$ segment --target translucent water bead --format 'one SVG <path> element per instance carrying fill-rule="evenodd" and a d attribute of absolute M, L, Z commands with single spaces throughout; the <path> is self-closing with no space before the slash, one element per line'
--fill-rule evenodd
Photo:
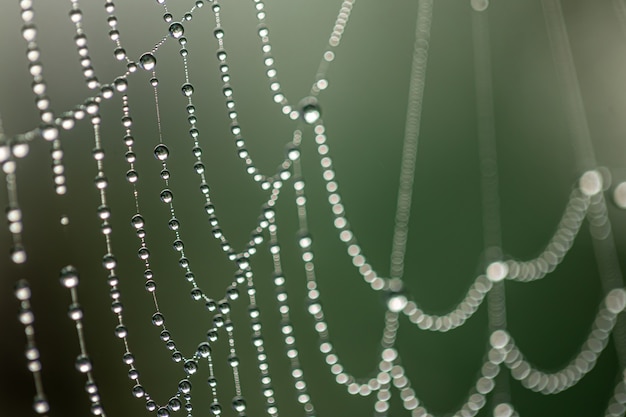
<path fill-rule="evenodd" d="M 613 199 L 615 203 L 618 207 L 622 209 L 626 209 L 626 181 L 618 184 L 615 188 L 613 192 Z"/>
<path fill-rule="evenodd" d="M 304 97 L 299 104 L 300 114 L 301 118 L 308 124 L 314 124 L 320 119 L 321 115 L 321 110 L 319 106 L 318 100 L 314 97 Z"/>
<path fill-rule="evenodd" d="M 172 37 L 177 39 L 181 38 L 184 34 L 184 28 L 182 24 L 178 22 L 175 22 L 170 24 L 169 29 L 169 33 Z"/>
<path fill-rule="evenodd" d="M 147 71 L 149 71 L 153 70 L 156 66 L 156 59 L 153 54 L 149 53 L 145 53 L 140 57 L 139 62 L 139 64 L 141 68 Z"/>
<path fill-rule="evenodd" d="M 488 8 L 489 4 L 489 0 L 471 0 L 471 5 L 472 9 L 478 12 L 480 12 L 484 11 Z"/>
<path fill-rule="evenodd" d="M 579 181 L 579 188 L 585 195 L 590 196 L 597 194 L 602 191 L 603 187 L 603 183 L 602 176 L 599 171 L 595 170 L 591 170 L 584 173 L 581 177 Z"/>

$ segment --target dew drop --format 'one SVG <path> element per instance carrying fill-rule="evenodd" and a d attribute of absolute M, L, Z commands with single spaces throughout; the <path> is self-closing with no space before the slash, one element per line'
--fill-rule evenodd
<path fill-rule="evenodd" d="M 79 372 L 84 373 L 91 371 L 92 367 L 91 361 L 89 359 L 86 355 L 79 355 L 76 360 L 75 365 L 76 368 Z"/>
<path fill-rule="evenodd" d="M 214 33 L 215 38 L 220 39 L 222 39 L 224 37 L 224 33 L 223 29 L 219 28 L 216 28 L 213 33 Z"/>
<path fill-rule="evenodd" d="M 486 275 L 489 280 L 493 282 L 497 282 L 501 281 L 507 277 L 509 270 L 508 265 L 503 262 L 497 261 L 492 263 L 487 267 L 486 271 Z"/>
<path fill-rule="evenodd" d="M 208 342 L 203 342 L 198 345 L 197 351 L 198 355 L 202 357 L 203 358 L 207 358 L 209 357 L 211 353 L 211 348 Z"/>
<path fill-rule="evenodd" d="M 169 228 L 174 231 L 178 230 L 180 226 L 180 225 L 179 221 L 175 218 L 172 218 L 168 223 Z"/>
<path fill-rule="evenodd" d="M 16 287 L 14 292 L 15 296 L 18 300 L 23 301 L 30 299 L 31 295 L 31 291 L 28 282 L 25 280 L 21 280 L 17 282 Z"/>
<path fill-rule="evenodd" d="M 321 111 L 318 102 L 316 98 L 311 96 L 304 98 L 299 104 L 301 118 L 308 124 L 314 124 L 320 119 L 321 115 Z"/>
<path fill-rule="evenodd" d="M 139 64 L 141 68 L 147 71 L 150 71 L 154 69 L 156 65 L 156 59 L 153 54 L 149 53 L 145 53 L 140 57 L 139 62 Z"/>
<path fill-rule="evenodd" d="M 182 37 L 184 33 L 184 28 L 182 24 L 178 22 L 175 22 L 169 25 L 169 32 L 170 36 L 177 39 Z"/>
<path fill-rule="evenodd" d="M 217 402 L 213 402 L 210 406 L 210 411 L 212 414 L 217 416 L 221 414 L 222 410 L 222 409 L 219 403 Z"/>
<path fill-rule="evenodd" d="M 603 183 L 601 174 L 596 170 L 591 170 L 584 173 L 581 177 L 579 182 L 579 186 L 584 195 L 592 196 L 602 191 Z"/>
<path fill-rule="evenodd" d="M 129 183 L 136 183 L 138 180 L 138 175 L 137 171 L 130 169 L 132 170 L 128 170 L 126 174 L 126 178 Z"/>
<path fill-rule="evenodd" d="M 246 409 L 246 403 L 243 397 L 239 396 L 237 396 L 233 398 L 232 404 L 233 408 L 236 412 L 241 413 L 245 411 Z"/>
<path fill-rule="evenodd" d="M 50 408 L 48 402 L 45 398 L 40 396 L 36 396 L 33 403 L 33 409 L 39 414 L 44 414 L 48 412 Z"/>
<path fill-rule="evenodd" d="M 143 387 L 140 385 L 135 385 L 132 389 L 132 394 L 137 398 L 141 398 L 145 395 L 145 391 Z"/>
<path fill-rule="evenodd" d="M 145 223 L 144 222 L 144 218 L 139 214 L 135 214 L 131 219 L 131 223 L 134 228 L 137 229 L 143 228 Z"/>
<path fill-rule="evenodd" d="M 184 96 L 189 97 L 194 93 L 194 87 L 189 83 L 185 83 L 181 88 L 181 90 Z"/>
<path fill-rule="evenodd" d="M 195 360 L 191 359 L 186 361 L 185 362 L 183 366 L 185 371 L 188 375 L 192 375 L 196 373 L 198 368 L 197 362 Z"/>
<path fill-rule="evenodd" d="M 236 355 L 232 354 L 230 354 L 227 360 L 230 366 L 233 367 L 237 367 L 239 364 L 239 359 Z"/>
<path fill-rule="evenodd" d="M 618 184 L 615 188 L 613 194 L 613 199 L 615 203 L 618 207 L 622 209 L 626 209 L 626 181 Z"/>
<path fill-rule="evenodd" d="M 494 349 L 501 349 L 505 347 L 509 342 L 510 338 L 507 332 L 503 330 L 496 330 L 491 334 L 490 339 L 490 343 Z"/>
<path fill-rule="evenodd" d="M 78 285 L 79 279 L 78 273 L 75 267 L 71 265 L 63 267 L 60 274 L 60 280 L 62 285 L 67 288 L 73 288 Z"/>
<path fill-rule="evenodd" d="M 26 262 L 27 256 L 26 252 L 22 246 L 21 245 L 17 245 L 12 248 L 11 255 L 11 259 L 14 263 L 19 264 Z"/>
<path fill-rule="evenodd" d="M 154 152 L 155 158 L 161 161 L 164 161 L 168 159 L 169 155 L 169 150 L 167 146 L 163 144 L 160 144 L 155 147 Z"/>
<path fill-rule="evenodd" d="M 475 11 L 480 12 L 484 11 L 488 8 L 489 4 L 489 0 L 471 0 L 471 6 Z"/>
<path fill-rule="evenodd" d="M 205 168 L 204 164 L 198 162 L 194 164 L 194 169 L 198 175 L 202 174 L 205 172 Z"/>
<path fill-rule="evenodd" d="M 173 196 L 172 192 L 168 189 L 164 189 L 160 194 L 161 201 L 167 204 L 172 202 L 173 198 Z"/>
<path fill-rule="evenodd" d="M 192 385 L 190 381 L 186 379 L 184 379 L 180 381 L 178 387 L 179 392 L 183 394 L 189 394 L 191 391 Z"/>
<path fill-rule="evenodd" d="M 152 324 L 156 326 L 162 326 L 164 323 L 164 316 L 160 313 L 154 313 L 152 317 Z"/>
<path fill-rule="evenodd" d="M 112 254 L 106 254 L 103 258 L 103 265 L 105 269 L 110 270 L 114 269 L 117 266 L 116 259 Z"/>
<path fill-rule="evenodd" d="M 168 409 L 165 407 L 160 407 L 157 411 L 156 415 L 158 416 L 156 417 L 170 417 L 170 413 Z"/>

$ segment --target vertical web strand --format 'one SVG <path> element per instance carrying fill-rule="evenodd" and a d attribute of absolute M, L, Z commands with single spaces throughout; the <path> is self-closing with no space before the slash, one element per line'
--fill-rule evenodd
<path fill-rule="evenodd" d="M 398 196 L 392 245 L 390 278 L 401 278 L 404 272 L 404 262 L 406 251 L 411 204 L 419 135 L 421 121 L 424 90 L 426 81 L 426 72 L 433 8 L 433 0 L 420 0 L 418 4 L 418 12 L 410 80 L 406 121 L 403 145 Z"/>
<path fill-rule="evenodd" d="M 488 12 L 485 10 L 472 12 L 472 34 L 474 53 L 474 65 L 476 96 L 477 128 L 479 158 L 481 177 L 481 186 L 483 237 L 485 249 L 485 260 L 488 264 L 502 260 L 502 241 L 497 156 L 491 61 Z M 504 281 L 495 282 L 487 297 L 489 331 L 493 332 L 507 327 L 505 292 Z M 497 407 L 510 407 L 510 391 L 508 374 L 500 373 L 497 377 L 492 399 L 494 411 Z"/>

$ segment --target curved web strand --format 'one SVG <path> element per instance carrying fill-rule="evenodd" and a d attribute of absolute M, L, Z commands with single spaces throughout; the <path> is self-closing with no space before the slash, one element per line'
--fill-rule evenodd
<path fill-rule="evenodd" d="M 525 358 L 521 351 L 511 338 L 506 348 L 507 352 L 504 364 L 510 369 L 512 377 L 521 382 L 524 387 L 543 394 L 557 394 L 575 385 L 588 373 L 593 369 L 599 356 L 607 346 L 610 335 L 616 324 L 618 316 L 623 310 L 626 305 L 626 292 L 622 289 L 614 289 L 604 299 L 593 323 L 592 328 L 584 343 L 580 346 L 579 353 L 566 366 L 555 372 L 544 372 L 532 366 Z"/>
<path fill-rule="evenodd" d="M 577 166 L 582 171 L 588 171 L 598 168 L 593 147 L 582 96 L 572 54 L 562 9 L 559 0 L 542 0 L 542 4 L 553 57 L 566 114 L 570 134 L 574 149 Z M 612 289 L 625 287 L 617 256 L 617 252 L 611 230 L 610 220 L 606 214 L 606 209 L 604 199 L 600 192 L 596 196 L 592 206 L 590 220 L 590 230 L 603 288 L 605 293 L 609 293 Z M 620 364 L 621 369 L 626 368 L 626 322 L 623 318 L 619 319 L 614 331 L 615 335 L 614 340 Z M 600 177 L 600 188 L 604 187 Z"/>

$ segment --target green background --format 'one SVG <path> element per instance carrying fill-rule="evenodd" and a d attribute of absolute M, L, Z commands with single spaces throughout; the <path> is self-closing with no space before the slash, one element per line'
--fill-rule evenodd
<path fill-rule="evenodd" d="M 23 329 L 16 319 L 17 304 L 12 295 L 15 279 L 26 278 L 32 283 L 36 335 L 42 357 L 44 383 L 52 408 L 51 415 L 89 415 L 83 377 L 73 369 L 78 349 L 74 327 L 66 315 L 70 295 L 58 283 L 58 270 L 70 262 L 81 271 L 80 299 L 84 307 L 87 345 L 108 416 L 143 415 L 143 401 L 132 398 L 121 342 L 112 335 L 116 320 L 110 310 L 106 275 L 99 262 L 106 249 L 95 214 L 99 201 L 94 185 L 93 136 L 86 121 L 62 135 L 69 191 L 62 199 L 53 193 L 48 143 L 37 140 L 18 168 L 18 187 L 24 214 L 24 239 L 30 262 L 18 268 L 0 256 L 0 416 L 32 416 L 33 381 L 25 366 Z M 427 312 L 444 314 L 459 302 L 484 265 L 470 1 L 438 0 L 435 5 L 404 281 L 417 303 Z M 328 75 L 330 87 L 319 96 L 338 181 L 350 223 L 370 263 L 383 275 L 388 272 L 417 4 L 414 0 L 374 1 L 358 1 Z M 538 255 L 554 232 L 571 191 L 579 177 L 539 1 L 493 0 L 489 12 L 503 243 L 505 255 L 525 261 Z M 530 362 L 550 372 L 566 365 L 586 338 L 603 294 L 589 234 L 585 225 L 564 262 L 544 280 L 526 284 L 506 282 L 508 329 Z M 357 275 L 334 231 L 310 127 L 305 129 L 302 149 L 317 272 L 331 338 L 348 373 L 368 378 L 377 365 L 385 302 Z M 598 164 L 611 170 L 614 185 L 625 180 L 626 42 L 612 0 L 562 2 Z M 220 221 L 234 248 L 241 248 L 249 238 L 265 196 L 245 173 L 232 142 L 217 72 L 212 14 L 207 6 L 185 24 L 205 165 Z M 128 220 L 135 213 L 130 186 L 126 182 L 120 98 L 116 97 L 102 106 L 103 136 L 114 244 L 129 336 L 144 386 L 160 404 L 168 400 L 184 374 L 172 361 L 149 320 L 155 308 L 143 287 L 142 264 L 135 255 L 139 245 Z M 192 303 L 166 224 L 170 214 L 158 198 L 162 185 L 152 150 L 158 140 L 149 74 L 141 70 L 129 78 L 142 212 L 146 218 L 152 266 L 159 286 L 159 303 L 180 350 L 187 355 L 203 340 L 211 319 L 201 303 Z M 172 153 L 168 163 L 186 250 L 200 284 L 209 293 L 222 294 L 235 272 L 210 234 L 192 158 L 181 85 L 184 79 L 176 44 L 170 38 L 157 53 L 163 135 Z M 397 348 L 418 397 L 435 416 L 453 412 L 462 404 L 479 371 L 489 338 L 485 304 L 463 327 L 447 333 L 424 332 L 401 316 Z M 252 1 L 223 3 L 222 14 L 235 97 L 248 148 L 262 172 L 271 173 L 284 157 L 284 148 L 297 124 L 284 118 L 272 100 L 264 73 Z M 350 396 L 343 387 L 336 385 L 317 348 L 317 338 L 305 307 L 305 282 L 296 247 L 297 220 L 291 184 L 287 182 L 277 208 L 293 321 L 311 396 L 320 417 L 372 415 L 374 399 Z M 272 47 L 284 92 L 293 104 L 308 93 L 341 3 L 333 1 L 273 0 L 266 4 Z M 44 73 L 53 107 L 58 113 L 71 108 L 92 94 L 83 83 L 66 4 L 37 2 L 35 8 Z M 0 111 L 7 136 L 38 126 L 24 51 L 17 2 L 2 1 L 0 17 Z M 511 402 L 522 416 L 602 416 L 619 374 L 616 352 L 611 342 L 594 368 L 580 383 L 560 395 L 546 396 L 528 391 L 511 379 Z M 266 246 L 253 259 L 277 401 L 283 416 L 304 415 L 297 404 L 282 345 Z M 120 33 L 130 58 L 137 59 L 167 33 L 160 6 L 152 1 L 117 3 Z M 125 70 L 114 58 L 102 3 L 83 1 L 84 24 L 96 72 L 102 82 L 109 82 Z M 247 302 L 242 298 L 232 304 L 249 416 L 262 415 L 262 405 L 246 320 Z M 233 383 L 225 365 L 226 340 L 223 336 L 214 346 L 225 416 L 235 415 L 228 405 Z M 208 393 L 205 368 L 193 380 L 196 415 L 207 415 Z M 611 204 L 610 211 L 618 252 L 624 254 L 626 215 Z M 394 390 L 390 416 L 407 416 Z M 192 2 L 169 3 L 173 16 L 181 16 Z M 62 214 L 70 215 L 70 227 L 63 232 L 57 221 Z M 10 236 L 6 229 L 0 236 L 5 254 L 10 250 Z"/>

